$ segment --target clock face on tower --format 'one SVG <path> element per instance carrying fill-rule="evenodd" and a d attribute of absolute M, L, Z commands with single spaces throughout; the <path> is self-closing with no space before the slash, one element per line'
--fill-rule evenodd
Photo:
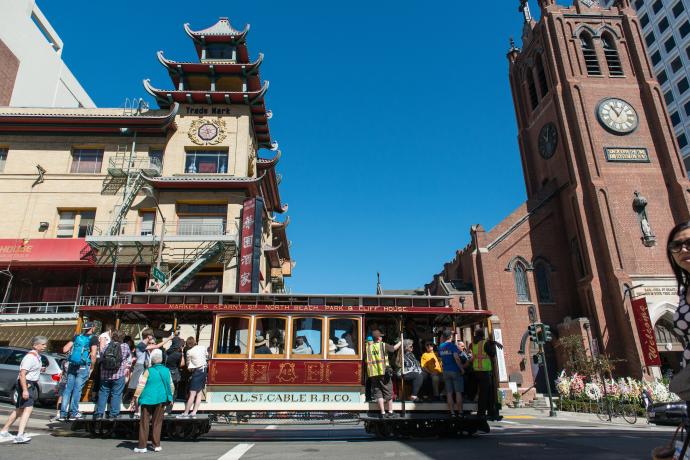
<path fill-rule="evenodd" d="M 198 137 L 205 141 L 209 141 L 215 138 L 218 133 L 218 127 L 211 123 L 207 123 L 200 126 L 198 130 Z"/>
<path fill-rule="evenodd" d="M 621 99 L 615 98 L 608 98 L 601 101 L 597 108 L 597 117 L 604 128 L 616 134 L 628 134 L 632 132 L 638 127 L 639 121 L 638 116 L 634 108 L 627 102 Z"/>
<path fill-rule="evenodd" d="M 538 141 L 538 147 L 540 155 L 545 159 L 551 158 L 555 153 L 558 143 L 558 133 L 556 127 L 553 123 L 546 123 L 540 131 Z"/>

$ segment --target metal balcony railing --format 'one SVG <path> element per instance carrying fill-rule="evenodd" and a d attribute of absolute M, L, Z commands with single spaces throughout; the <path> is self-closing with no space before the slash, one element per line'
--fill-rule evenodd
<path fill-rule="evenodd" d="M 78 309 L 78 304 L 75 302 L 23 302 L 19 303 L 4 303 L 0 304 L 0 314 L 14 315 L 31 314 L 44 314 L 67 313 L 76 313 Z"/>
<path fill-rule="evenodd" d="M 216 236 L 237 234 L 237 228 L 236 224 L 232 224 L 228 225 L 227 222 L 203 223 L 192 222 L 183 220 L 166 221 L 165 232 L 166 237 L 177 236 Z M 132 221 L 123 221 L 120 226 L 118 236 L 160 236 L 160 223 L 150 226 L 142 226 L 140 222 Z M 102 236 L 107 235 L 108 230 L 111 226 L 111 222 L 104 222 L 98 221 L 87 228 L 87 236 Z"/>
<path fill-rule="evenodd" d="M 110 158 L 108 170 L 109 174 L 116 176 L 124 174 L 128 172 L 145 171 L 147 175 L 158 176 L 162 173 L 162 162 L 160 158 L 147 156 L 130 158 L 127 154 L 119 154 Z"/>

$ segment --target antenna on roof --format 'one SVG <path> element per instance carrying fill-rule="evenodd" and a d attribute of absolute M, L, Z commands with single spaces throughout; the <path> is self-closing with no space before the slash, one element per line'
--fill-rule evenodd
<path fill-rule="evenodd" d="M 376 294 L 378 295 L 382 295 L 382 288 L 381 283 L 380 272 L 377 272 L 377 277 Z"/>

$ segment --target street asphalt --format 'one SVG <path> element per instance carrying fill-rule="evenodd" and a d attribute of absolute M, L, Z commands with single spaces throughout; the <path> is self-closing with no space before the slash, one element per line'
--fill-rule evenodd
<path fill-rule="evenodd" d="M 210 459 L 217 460 L 258 459 L 344 459 L 351 460 L 405 458 L 440 459 L 447 460 L 460 458 L 495 459 L 650 459 L 652 448 L 668 443 L 673 434 L 673 427 L 658 427 L 641 422 L 631 426 L 623 422 L 605 423 L 589 415 L 573 414 L 560 414 L 555 419 L 531 410 L 505 411 L 503 421 L 492 424 L 492 433 L 462 438 L 448 438 L 377 440 L 365 432 L 361 425 L 347 426 L 318 425 L 314 426 L 246 425 L 238 427 L 214 426 L 210 433 L 192 442 L 162 440 L 162 453 L 133 454 L 134 441 L 117 439 L 96 439 L 83 432 L 74 433 L 48 422 L 48 418 L 54 411 L 38 407 L 27 431 L 34 437 L 28 445 L 16 445 L 9 441 L 0 442 L 0 459 L 29 460 L 48 458 L 52 459 L 95 460 L 161 457 L 168 459 Z M 0 424 L 12 408 L 8 404 L 0 403 Z"/>

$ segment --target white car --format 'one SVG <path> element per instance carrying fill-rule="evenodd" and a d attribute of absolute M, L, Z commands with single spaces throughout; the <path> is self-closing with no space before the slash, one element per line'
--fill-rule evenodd
<path fill-rule="evenodd" d="M 0 398 L 10 400 L 13 404 L 16 403 L 16 387 L 18 380 L 19 367 L 23 358 L 30 349 L 14 347 L 0 347 Z M 45 404 L 55 402 L 58 396 L 58 387 L 61 376 L 61 364 L 66 357 L 60 355 L 44 353 L 41 358 L 44 369 L 40 376 L 38 384 L 38 394 L 34 394 L 34 400 L 41 404 Z"/>

